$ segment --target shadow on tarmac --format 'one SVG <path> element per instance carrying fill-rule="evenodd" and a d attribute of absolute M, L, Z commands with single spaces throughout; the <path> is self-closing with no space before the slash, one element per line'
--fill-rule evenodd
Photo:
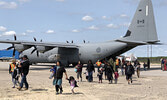
<path fill-rule="evenodd" d="M 48 91 L 48 89 L 33 89 L 30 91 Z"/>
<path fill-rule="evenodd" d="M 74 95 L 72 93 L 64 93 L 62 95 Z M 78 92 L 74 94 L 75 95 L 82 94 L 84 93 Z"/>

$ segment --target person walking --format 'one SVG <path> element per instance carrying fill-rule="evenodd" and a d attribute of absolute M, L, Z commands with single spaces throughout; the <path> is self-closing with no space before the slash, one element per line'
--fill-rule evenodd
<path fill-rule="evenodd" d="M 96 63 L 97 68 L 97 72 L 99 72 L 99 70 L 101 67 L 102 64 L 99 59 Z"/>
<path fill-rule="evenodd" d="M 59 90 L 60 90 L 60 94 L 62 94 L 63 91 L 62 84 L 63 72 L 65 74 L 67 81 L 68 79 L 68 78 L 65 68 L 62 66 L 60 61 L 57 61 L 56 68 L 56 73 L 54 77 L 53 85 L 55 85 L 56 90 L 56 94 L 59 94 Z"/>
<path fill-rule="evenodd" d="M 146 68 L 147 66 L 148 65 L 144 62 L 143 66 L 145 71 L 148 70 Z"/>
<path fill-rule="evenodd" d="M 75 68 L 77 69 L 77 79 L 79 83 L 79 76 L 80 78 L 81 83 L 82 81 L 82 70 L 83 66 L 80 61 L 79 61 Z"/>
<path fill-rule="evenodd" d="M 116 71 L 114 72 L 115 84 L 117 84 L 118 79 L 119 75 L 118 71 Z"/>
<path fill-rule="evenodd" d="M 108 63 L 107 62 L 106 75 L 107 73 L 107 78 L 109 82 L 109 84 L 111 84 L 113 79 L 113 72 L 114 74 L 113 66 Z"/>
<path fill-rule="evenodd" d="M 139 79 L 140 75 L 140 62 L 138 60 L 136 64 L 136 70 L 137 76 Z"/>
<path fill-rule="evenodd" d="M 124 69 L 125 62 L 124 59 L 122 59 L 121 66 L 121 71 L 122 75 L 124 75 L 124 71 L 125 67 Z"/>
<path fill-rule="evenodd" d="M 16 61 L 17 60 L 13 59 L 11 64 L 9 64 L 9 74 L 11 74 L 13 85 L 12 89 L 13 88 L 15 88 L 16 81 L 14 75 L 14 70 L 16 66 Z"/>
<path fill-rule="evenodd" d="M 107 79 L 107 66 L 108 66 L 106 61 L 104 61 L 104 65 L 103 70 L 104 68 L 104 75 L 106 81 Z"/>
<path fill-rule="evenodd" d="M 88 82 L 92 82 L 93 80 L 93 70 L 95 72 L 94 66 L 91 60 L 89 60 L 87 66 L 86 70 L 88 71 Z"/>
<path fill-rule="evenodd" d="M 17 63 L 13 73 L 13 77 L 15 80 L 15 85 L 18 86 L 16 85 L 20 84 L 19 79 L 21 71 L 21 67 L 20 62 L 18 59 L 18 63 Z"/>
<path fill-rule="evenodd" d="M 28 82 L 27 81 L 27 76 L 29 72 L 29 67 L 30 65 L 27 55 L 24 55 L 23 58 L 23 60 L 21 64 L 21 80 L 20 87 L 17 89 L 20 90 L 23 88 L 23 84 L 25 84 L 25 88 L 27 88 L 24 90 L 28 90 L 29 86 Z"/>
<path fill-rule="evenodd" d="M 125 68 L 125 72 L 126 78 L 128 82 L 129 85 L 131 80 L 131 84 L 133 82 L 132 77 L 133 72 L 134 74 L 134 68 L 131 63 L 132 62 L 128 61 L 126 67 Z"/>
<path fill-rule="evenodd" d="M 117 58 L 115 62 L 115 69 L 113 70 L 118 71 L 118 69 L 120 66 L 120 59 Z"/>
<path fill-rule="evenodd" d="M 148 57 L 147 62 L 148 69 L 150 69 L 150 59 Z"/>
<path fill-rule="evenodd" d="M 161 58 L 161 70 L 165 69 L 164 68 L 165 60 L 164 58 Z"/>
<path fill-rule="evenodd" d="M 68 80 L 70 84 L 71 88 L 72 94 L 75 94 L 74 89 L 76 87 L 78 87 L 77 83 L 74 77 L 72 76 L 70 76 Z"/>

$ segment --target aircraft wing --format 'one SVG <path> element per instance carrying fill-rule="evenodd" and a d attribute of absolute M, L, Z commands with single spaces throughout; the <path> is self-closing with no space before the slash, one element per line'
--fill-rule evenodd
<path fill-rule="evenodd" d="M 57 42 L 53 43 L 45 42 L 31 42 L 21 41 L 7 40 L 0 40 L 0 43 L 14 44 L 18 44 L 28 46 L 41 46 L 54 47 L 58 47 L 71 48 L 77 48 L 80 47 L 72 43 L 63 43 Z"/>

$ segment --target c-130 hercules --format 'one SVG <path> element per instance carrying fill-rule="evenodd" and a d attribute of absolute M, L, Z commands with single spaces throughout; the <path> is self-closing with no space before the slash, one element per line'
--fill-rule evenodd
<path fill-rule="evenodd" d="M 62 63 L 66 65 L 71 64 L 76 64 L 79 60 L 83 63 L 87 63 L 88 60 L 93 60 L 91 61 L 96 62 L 98 60 L 113 58 L 123 53 L 136 47 L 136 46 L 154 44 L 158 44 L 159 41 L 157 35 L 154 17 L 153 9 L 151 0 L 140 0 L 140 2 L 133 19 L 131 23 L 125 36 L 119 39 L 114 40 L 100 43 L 86 43 L 82 44 L 64 43 L 56 43 L 36 42 L 17 41 L 15 36 L 15 40 L 0 40 L 0 43 L 8 43 L 13 45 L 7 49 L 15 48 L 14 49 L 14 53 L 16 49 L 18 51 L 21 53 L 20 56 L 27 55 L 31 63 L 52 63 L 57 61 L 61 61 Z M 36 53 L 38 54 L 33 54 Z"/>

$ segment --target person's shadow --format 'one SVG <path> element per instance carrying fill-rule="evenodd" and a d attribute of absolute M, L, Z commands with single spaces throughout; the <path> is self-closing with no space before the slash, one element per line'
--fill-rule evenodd
<path fill-rule="evenodd" d="M 73 94 L 75 95 L 82 95 L 84 94 L 80 92 L 76 92 L 76 93 Z M 71 93 L 62 93 L 62 95 L 74 95 Z"/>
<path fill-rule="evenodd" d="M 48 91 L 48 89 L 33 89 L 30 91 L 35 91 L 39 92 L 44 91 Z"/>

